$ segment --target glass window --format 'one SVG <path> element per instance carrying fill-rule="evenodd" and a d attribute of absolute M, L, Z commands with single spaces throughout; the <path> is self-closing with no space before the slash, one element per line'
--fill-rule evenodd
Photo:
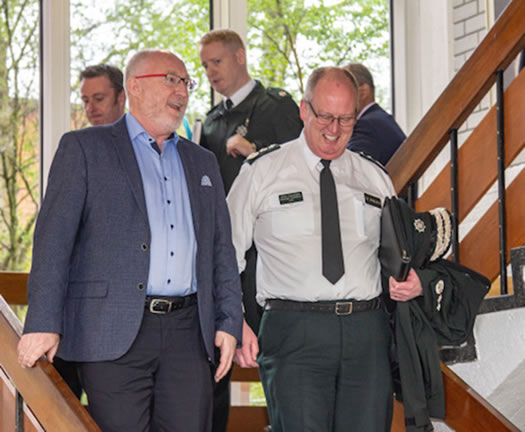
<path fill-rule="evenodd" d="M 191 125 L 197 113 L 206 112 L 209 108 L 209 88 L 200 63 L 198 53 L 198 40 L 208 30 L 209 20 L 209 0 L 181 0 L 175 2 L 171 0 L 72 0 L 70 12 L 71 16 L 71 78 L 72 92 L 71 97 L 72 129 L 84 127 L 89 125 L 82 106 L 79 91 L 79 74 L 86 66 L 101 63 L 106 63 L 119 67 L 122 71 L 130 56 L 141 49 L 165 49 L 177 53 L 185 63 L 190 75 L 199 82 L 198 88 L 191 93 L 189 105 L 186 115 Z"/>
<path fill-rule="evenodd" d="M 253 77 L 261 80 L 265 86 L 282 87 L 291 93 L 297 102 L 301 99 L 310 72 L 316 67 L 329 65 L 342 66 L 350 62 L 366 64 L 374 77 L 376 89 L 376 100 L 386 109 L 390 111 L 390 74 L 388 4 L 388 0 L 279 0 L 248 0 L 248 36 L 249 66 Z"/>
<path fill-rule="evenodd" d="M 12 0 L 3 4 L 0 16 L 0 264 L 0 271 L 29 271 L 33 229 L 39 201 L 39 64 L 39 0 Z"/>

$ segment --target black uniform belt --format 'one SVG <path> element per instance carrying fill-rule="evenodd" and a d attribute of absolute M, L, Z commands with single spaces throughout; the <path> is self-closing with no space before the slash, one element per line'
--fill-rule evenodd
<path fill-rule="evenodd" d="M 314 312 L 334 313 L 337 315 L 349 315 L 353 313 L 375 310 L 380 308 L 382 304 L 382 301 L 380 297 L 369 300 L 350 300 L 332 301 L 310 302 L 303 302 L 278 299 L 267 299 L 264 310 L 284 310 L 291 311 Z"/>
<path fill-rule="evenodd" d="M 145 302 L 145 308 L 153 313 L 160 314 L 165 314 L 197 303 L 197 295 L 196 293 L 185 296 L 161 297 L 147 296 Z"/>

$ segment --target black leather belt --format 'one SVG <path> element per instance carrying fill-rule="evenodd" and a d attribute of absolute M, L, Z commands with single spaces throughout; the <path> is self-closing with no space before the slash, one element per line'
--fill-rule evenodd
<path fill-rule="evenodd" d="M 145 308 L 152 313 L 159 314 L 165 314 L 197 303 L 197 294 L 194 293 L 186 296 L 176 297 L 163 297 L 147 296 L 145 302 Z"/>
<path fill-rule="evenodd" d="M 313 312 L 334 313 L 337 315 L 349 315 L 353 313 L 375 310 L 380 308 L 382 304 L 382 301 L 380 297 L 369 300 L 352 300 L 332 301 L 310 302 L 303 302 L 278 299 L 267 299 L 264 310 L 281 310 L 292 311 Z"/>

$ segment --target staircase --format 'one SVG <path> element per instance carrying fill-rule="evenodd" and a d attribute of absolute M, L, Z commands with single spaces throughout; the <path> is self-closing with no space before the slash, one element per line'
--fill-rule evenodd
<path fill-rule="evenodd" d="M 84 432 L 100 432 L 99 428 L 51 364 L 44 359 L 40 359 L 32 369 L 23 369 L 18 365 L 16 348 L 22 331 L 21 323 L 12 311 L 4 298 L 0 296 L 0 367 L 0 422 L 0 430 L 5 431 L 11 430 L 15 431 Z M 0 282 L 0 292 L 11 291 L 13 286 L 17 287 L 17 291 L 26 291 L 21 284 L 10 285 L 10 289 L 2 290 L 3 286 Z M 24 280 L 26 275 L 17 276 L 10 273 L 8 280 Z"/>
<path fill-rule="evenodd" d="M 508 282 L 509 250 L 525 245 L 525 201 L 522 194 L 525 189 L 525 171 L 521 171 L 505 188 L 505 170 L 525 148 L 525 71 L 503 93 L 502 72 L 525 46 L 525 0 L 513 0 L 475 51 L 394 156 L 387 166 L 398 193 L 408 193 L 417 212 L 443 206 L 452 210 L 456 225 L 452 259 L 481 272 L 492 280 L 499 291 L 484 302 L 478 324 L 497 318 L 499 314 L 525 306 L 523 291 Z M 22 430 L 29 431 L 81 431 L 91 432 L 100 430 L 49 363 L 43 359 L 31 370 L 20 369 L 16 361 L 16 347 L 20 332 L 20 324 L 6 304 L 26 304 L 25 290 L 27 274 L 0 273 L 0 293 L 5 299 L 0 300 L 0 430 Z M 447 416 L 444 424 L 436 424 L 437 430 L 476 431 L 518 431 L 517 424 L 524 426 L 525 409 L 523 388 L 525 384 L 524 362 L 518 362 L 510 374 L 483 397 L 460 377 L 477 368 L 477 363 L 454 364 L 454 371 L 442 363 L 442 370 L 445 387 Z M 498 103 L 458 151 L 457 130 L 496 81 L 498 90 Z M 268 421 L 264 407 L 233 407 L 228 432 L 262 432 Z M 451 162 L 421 197 L 414 196 L 414 185 L 449 141 L 451 145 Z M 494 183 L 498 191 L 498 199 L 480 219 L 464 238 L 460 239 L 457 228 Z M 392 431 L 404 431 L 402 404 L 396 404 Z M 234 381 L 258 381 L 257 372 L 234 370 Z M 479 356 L 478 362 L 484 361 L 482 348 L 485 340 L 479 331 L 482 326 L 476 325 L 476 334 Z M 500 327 L 495 326 L 487 344 L 504 342 Z M 523 264 L 513 271 L 523 283 Z M 523 327 L 520 323 L 514 326 L 523 334 Z M 507 345 L 522 342 L 512 339 Z M 23 404 L 18 392 L 28 405 Z"/>

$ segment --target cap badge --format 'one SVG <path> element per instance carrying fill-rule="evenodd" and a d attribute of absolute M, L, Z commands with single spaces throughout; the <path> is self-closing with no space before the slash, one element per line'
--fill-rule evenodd
<path fill-rule="evenodd" d="M 425 231 L 426 227 L 424 221 L 421 219 L 418 218 L 414 220 L 414 228 L 417 232 L 422 233 Z"/>

